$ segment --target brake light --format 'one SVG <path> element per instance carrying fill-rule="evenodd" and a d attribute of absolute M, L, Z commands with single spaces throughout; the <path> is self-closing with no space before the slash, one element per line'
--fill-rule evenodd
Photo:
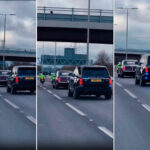
<path fill-rule="evenodd" d="M 79 83 L 81 85 L 83 85 L 83 80 L 84 79 L 80 78 Z"/>
<path fill-rule="evenodd" d="M 145 73 L 148 73 L 148 69 L 150 68 L 146 67 L 145 68 Z"/>
<path fill-rule="evenodd" d="M 126 68 L 125 67 L 121 68 L 123 69 L 124 72 Z"/>
<path fill-rule="evenodd" d="M 17 76 L 16 78 L 16 83 L 20 82 L 19 81 L 19 78 Z"/>
<path fill-rule="evenodd" d="M 62 80 L 59 78 L 56 80 L 59 82 Z"/>
<path fill-rule="evenodd" d="M 109 86 L 113 85 L 112 84 L 112 79 L 109 79 Z"/>

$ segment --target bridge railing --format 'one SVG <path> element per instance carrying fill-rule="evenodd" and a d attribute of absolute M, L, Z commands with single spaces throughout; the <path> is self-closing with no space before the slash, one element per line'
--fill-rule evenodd
<path fill-rule="evenodd" d="M 71 21 L 80 21 L 87 22 L 88 20 L 88 9 L 75 8 L 71 8 L 55 7 L 38 7 L 38 20 L 54 20 Z M 108 22 L 112 23 L 113 21 L 113 12 L 112 10 L 94 9 L 90 9 L 90 22 Z"/>
<path fill-rule="evenodd" d="M 7 49 L 3 50 L 5 49 L 0 49 L 0 54 L 6 53 L 11 54 L 9 53 L 20 54 L 35 54 L 36 53 L 35 50 L 31 49 L 30 50 L 24 49 Z"/>

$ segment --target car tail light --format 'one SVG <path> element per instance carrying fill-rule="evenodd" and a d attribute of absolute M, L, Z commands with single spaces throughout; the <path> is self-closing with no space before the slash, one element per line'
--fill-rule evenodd
<path fill-rule="evenodd" d="M 112 86 L 112 79 L 109 79 L 109 86 Z"/>
<path fill-rule="evenodd" d="M 150 68 L 146 67 L 145 68 L 145 73 L 148 73 L 148 69 Z"/>
<path fill-rule="evenodd" d="M 56 80 L 59 82 L 62 80 L 59 78 Z"/>
<path fill-rule="evenodd" d="M 80 78 L 79 83 L 81 85 L 83 85 L 83 80 L 84 79 Z"/>
<path fill-rule="evenodd" d="M 19 81 L 19 78 L 17 76 L 16 78 L 16 83 L 20 82 Z"/>
<path fill-rule="evenodd" d="M 123 69 L 124 72 L 126 68 L 125 67 L 121 68 Z"/>

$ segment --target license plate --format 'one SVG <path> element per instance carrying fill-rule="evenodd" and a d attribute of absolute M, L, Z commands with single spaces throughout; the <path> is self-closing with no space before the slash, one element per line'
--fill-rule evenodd
<path fill-rule="evenodd" d="M 100 79 L 92 79 L 91 82 L 102 82 L 102 80 Z"/>
<path fill-rule="evenodd" d="M 26 80 L 34 80 L 34 77 L 25 77 Z"/>

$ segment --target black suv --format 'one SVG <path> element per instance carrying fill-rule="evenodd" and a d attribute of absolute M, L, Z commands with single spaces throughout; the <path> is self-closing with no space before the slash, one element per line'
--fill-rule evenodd
<path fill-rule="evenodd" d="M 136 68 L 138 65 L 138 61 L 136 60 L 123 60 L 121 63 L 121 64 L 120 68 L 117 69 L 118 77 L 130 76 L 134 76 L 135 78 L 135 72 Z"/>
<path fill-rule="evenodd" d="M 136 84 L 141 84 L 139 85 L 143 86 L 147 83 L 149 82 L 150 84 L 150 54 L 145 55 L 147 54 L 144 55 L 142 56 L 138 67 L 136 68 L 135 83 Z"/>
<path fill-rule="evenodd" d="M 29 90 L 33 94 L 36 89 L 36 67 L 34 66 L 14 66 L 12 70 L 12 72 L 8 78 L 7 88 L 7 92 L 11 92 L 11 94 L 13 94 L 18 90 Z"/>
<path fill-rule="evenodd" d="M 109 73 L 106 67 L 104 66 L 81 66 L 75 68 L 74 73 L 72 77 L 70 77 L 68 88 L 68 96 L 72 96 L 76 99 L 77 99 L 81 96 L 79 95 L 96 95 L 96 97 L 99 97 L 101 95 L 105 95 L 105 99 L 111 99 L 112 93 L 112 81 L 110 77 Z"/>

